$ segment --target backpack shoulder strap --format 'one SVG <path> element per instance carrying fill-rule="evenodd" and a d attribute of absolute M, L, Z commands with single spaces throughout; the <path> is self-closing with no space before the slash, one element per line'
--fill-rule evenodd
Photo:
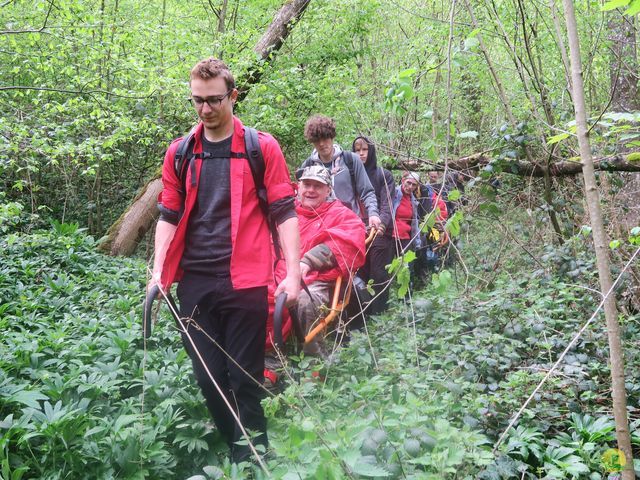
<path fill-rule="evenodd" d="M 357 200 L 357 191 L 355 178 L 354 159 L 355 154 L 343 150 L 342 157 L 349 171 L 350 175 L 352 188 L 354 196 Z"/>
<path fill-rule="evenodd" d="M 185 190 L 186 173 L 189 162 L 187 161 L 189 158 L 188 152 L 193 149 L 193 143 L 196 127 L 193 127 L 189 133 L 183 137 L 179 144 L 174 157 L 174 172 L 181 182 L 183 193 Z"/>
<path fill-rule="evenodd" d="M 244 126 L 245 140 L 245 147 L 249 164 L 250 167 L 261 208 L 266 209 L 267 205 L 266 189 L 264 184 L 265 164 L 261 148 L 259 143 L 257 130 L 253 128 Z"/>
<path fill-rule="evenodd" d="M 245 140 L 245 147 L 248 161 L 251 171 L 255 186 L 259 204 L 267 220 L 271 234 L 276 258 L 275 264 L 282 258 L 278 232 L 277 228 L 269 213 L 266 188 L 264 182 L 264 178 L 266 167 L 261 148 L 259 142 L 257 129 L 245 126 L 244 128 Z"/>

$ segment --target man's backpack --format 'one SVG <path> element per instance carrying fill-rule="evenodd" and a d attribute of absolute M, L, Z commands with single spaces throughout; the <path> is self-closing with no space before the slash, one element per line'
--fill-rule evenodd
<path fill-rule="evenodd" d="M 267 220 L 272 237 L 277 260 L 281 259 L 281 254 L 278 231 L 276 226 L 269 213 L 266 188 L 264 182 L 264 177 L 266 169 L 264 159 L 258 138 L 258 133 L 256 129 L 250 127 L 244 126 L 244 133 L 246 154 L 231 152 L 231 158 L 247 158 L 254 182 L 260 207 Z M 208 153 L 193 154 L 193 143 L 196 126 L 180 141 L 174 157 L 174 170 L 182 185 L 182 191 L 186 194 L 186 186 L 185 186 L 187 171 L 194 159 L 199 158 L 203 159 L 208 158 Z M 192 171 L 192 182 L 195 186 L 195 171 Z"/>

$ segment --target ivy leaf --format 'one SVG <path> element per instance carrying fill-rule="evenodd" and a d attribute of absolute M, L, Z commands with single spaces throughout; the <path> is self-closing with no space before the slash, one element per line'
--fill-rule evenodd
<path fill-rule="evenodd" d="M 632 16 L 638 14 L 640 11 L 640 0 L 632 0 L 630 4 L 628 9 L 624 12 L 625 15 Z"/>
<path fill-rule="evenodd" d="M 615 239 L 617 240 L 612 240 L 609 245 L 610 249 L 614 250 L 618 248 L 619 248 L 620 244 L 621 244 L 620 240 Z"/>
<path fill-rule="evenodd" d="M 629 239 L 630 244 L 636 246 L 640 246 L 640 226 L 631 229 Z"/>

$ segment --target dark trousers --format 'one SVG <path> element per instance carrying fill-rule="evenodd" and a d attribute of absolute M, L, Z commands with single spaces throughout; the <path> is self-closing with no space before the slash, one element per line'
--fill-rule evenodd
<path fill-rule="evenodd" d="M 180 316 L 191 318 L 197 326 L 188 321 L 187 330 L 209 371 L 238 415 L 246 430 L 259 433 L 251 442 L 267 446 L 266 421 L 261 404 L 266 330 L 266 322 L 268 313 L 267 287 L 234 290 L 229 277 L 213 277 L 186 273 L 178 286 L 177 293 L 180 303 Z M 231 449 L 232 461 L 238 462 L 248 459 L 252 453 L 247 445 L 235 445 L 237 441 L 243 439 L 242 433 L 227 406 L 210 379 L 187 337 L 182 332 L 182 340 L 186 350 L 191 358 L 196 379 L 206 400 L 207 406 L 219 431 Z M 228 356 L 209 339 L 203 331 L 218 343 Z M 229 356 L 239 364 L 229 360 Z"/>
<path fill-rule="evenodd" d="M 394 257 L 393 244 L 393 239 L 388 236 L 381 235 L 376 237 L 369 249 L 364 266 L 359 271 L 358 275 L 366 282 L 373 280 L 373 288 L 375 295 L 366 312 L 372 314 L 380 314 L 386 310 L 389 296 L 389 289 L 387 286 L 390 280 L 390 275 L 385 267 L 391 263 Z"/>

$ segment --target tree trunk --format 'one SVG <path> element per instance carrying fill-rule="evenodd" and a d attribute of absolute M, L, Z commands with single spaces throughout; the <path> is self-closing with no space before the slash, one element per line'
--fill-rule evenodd
<path fill-rule="evenodd" d="M 546 161 L 540 163 L 516 160 L 500 160 L 499 164 L 503 172 L 520 176 L 537 177 L 544 177 L 547 171 L 551 177 L 572 176 L 582 173 L 583 167 L 583 162 L 569 160 L 552 163 L 547 167 Z M 640 172 L 640 152 L 630 152 L 626 154 L 619 154 L 600 158 L 592 160 L 594 169 L 600 171 Z M 485 153 L 479 153 L 449 161 L 449 168 L 461 171 L 479 169 L 490 163 L 494 159 Z M 399 154 L 392 149 L 388 150 L 397 156 L 400 163 L 399 169 L 422 170 L 442 170 L 444 166 L 432 164 L 424 160 L 413 158 Z M 384 151 L 388 148 L 384 145 L 379 145 L 380 150 Z"/>
<path fill-rule="evenodd" d="M 305 11 L 311 0 L 287 0 L 278 12 L 268 28 L 256 45 L 254 49 L 258 56 L 258 58 L 252 67 L 248 69 L 245 78 L 240 83 L 238 101 L 242 100 L 248 92 L 250 86 L 259 82 L 265 69 L 265 64 L 269 62 L 274 54 L 279 50 L 295 25 Z"/>
<path fill-rule="evenodd" d="M 110 228 L 106 236 L 100 243 L 99 249 L 113 255 L 122 255 L 129 256 L 134 253 L 138 244 L 147 232 L 153 225 L 159 215 L 157 207 L 157 198 L 162 189 L 162 181 L 157 178 L 146 184 L 142 191 L 138 195 L 132 204 Z"/>
<path fill-rule="evenodd" d="M 623 480 L 631 480 L 635 478 L 627 414 L 627 408 L 624 375 L 624 358 L 621 342 L 621 335 L 617 317 L 617 308 L 612 286 L 607 236 L 604 229 L 599 195 L 594 170 L 588 133 L 587 116 L 585 105 L 579 42 L 573 0 L 564 0 L 565 12 L 570 49 L 572 85 L 577 127 L 577 132 L 582 162 L 586 196 L 593 235 L 601 292 L 606 296 L 604 300 L 604 309 L 607 327 L 610 353 L 613 406 L 618 447 L 625 455 L 626 461 L 622 475 Z"/>
<path fill-rule="evenodd" d="M 156 199 L 162 188 L 158 175 L 148 182 L 120 218 L 109 229 L 99 248 L 103 251 L 112 255 L 132 255 L 138 243 L 152 226 L 158 215 L 156 203 Z M 258 83 L 266 64 L 280 48 L 296 23 L 301 17 L 311 0 L 287 0 L 275 16 L 273 21 L 254 49 L 259 57 L 243 79 L 237 83 L 241 86 L 238 101 L 245 97 L 251 85 Z"/>

